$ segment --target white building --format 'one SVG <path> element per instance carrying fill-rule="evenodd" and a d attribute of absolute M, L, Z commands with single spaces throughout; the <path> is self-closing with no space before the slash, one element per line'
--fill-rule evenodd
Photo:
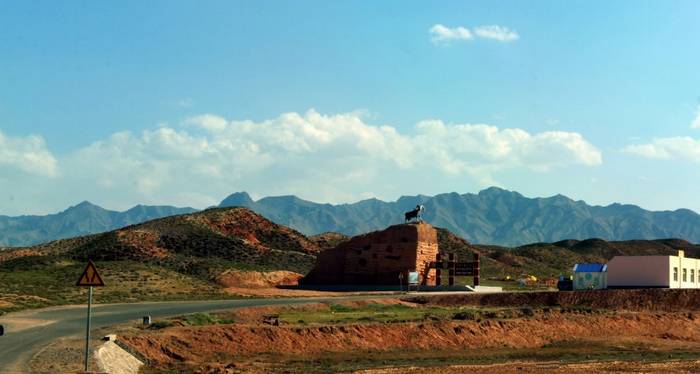
<path fill-rule="evenodd" d="M 573 279 L 573 290 L 605 289 L 607 286 L 607 265 L 596 263 L 579 263 L 574 266 L 573 270 L 574 274 Z"/>
<path fill-rule="evenodd" d="M 700 288 L 700 259 L 686 258 L 683 251 L 679 251 L 677 256 L 616 256 L 607 263 L 608 269 L 608 288 Z"/>

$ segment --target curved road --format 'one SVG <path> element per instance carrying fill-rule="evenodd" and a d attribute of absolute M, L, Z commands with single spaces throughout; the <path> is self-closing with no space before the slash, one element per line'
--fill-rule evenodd
<path fill-rule="evenodd" d="M 29 360 L 44 347 L 59 338 L 84 334 L 85 330 L 86 304 L 12 313 L 0 317 L 0 324 L 5 325 L 5 335 L 0 337 L 0 373 L 27 373 Z M 155 318 L 198 312 L 206 312 L 225 309 L 258 306 L 299 304 L 320 301 L 362 299 L 382 297 L 377 295 L 363 295 L 364 296 L 265 299 L 249 299 L 206 301 L 163 302 L 97 305 L 93 306 L 92 319 L 92 329 L 133 321 L 139 321 L 143 315 L 150 315 Z"/>

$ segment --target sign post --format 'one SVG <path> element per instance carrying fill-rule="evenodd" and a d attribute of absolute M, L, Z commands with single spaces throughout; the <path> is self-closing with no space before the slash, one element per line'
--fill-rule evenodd
<path fill-rule="evenodd" d="M 87 319 L 86 333 L 85 352 L 85 359 L 84 366 L 86 373 L 89 368 L 89 353 L 91 321 L 91 308 L 93 292 L 93 286 L 104 286 L 104 283 L 97 270 L 94 264 L 91 260 L 88 260 L 88 264 L 76 284 L 76 286 L 83 287 L 88 287 L 88 296 Z"/>
<path fill-rule="evenodd" d="M 428 266 L 431 269 L 436 269 L 436 285 L 441 287 L 441 281 L 442 269 L 448 269 L 449 285 L 454 285 L 454 276 L 473 276 L 474 280 L 474 286 L 480 286 L 480 258 L 479 253 L 474 253 L 474 261 L 458 262 L 456 255 L 448 252 L 448 262 L 444 262 L 442 255 L 443 254 L 437 253 L 435 262 L 430 262 Z"/>
<path fill-rule="evenodd" d="M 419 290 L 419 273 L 417 272 L 410 272 L 408 273 L 407 286 L 407 292 L 410 292 L 410 289 L 412 285 L 416 285 L 417 290 Z"/>
<path fill-rule="evenodd" d="M 87 372 L 89 368 L 89 343 L 90 339 L 91 321 L 91 306 L 92 302 L 93 286 L 89 286 L 88 295 L 87 321 L 86 331 L 85 354 L 85 371 Z"/>

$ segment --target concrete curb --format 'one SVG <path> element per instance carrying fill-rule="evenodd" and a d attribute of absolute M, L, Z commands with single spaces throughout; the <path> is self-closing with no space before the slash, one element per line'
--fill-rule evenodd
<path fill-rule="evenodd" d="M 139 370 L 144 364 L 143 362 L 126 350 L 121 347 L 116 341 L 116 335 L 110 335 L 106 337 L 107 341 L 94 352 L 94 357 L 101 372 L 112 374 L 138 374 Z"/>

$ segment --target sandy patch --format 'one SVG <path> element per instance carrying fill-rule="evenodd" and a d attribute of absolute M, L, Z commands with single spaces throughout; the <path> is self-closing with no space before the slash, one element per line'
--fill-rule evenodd
<path fill-rule="evenodd" d="M 298 285 L 298 280 L 304 276 L 301 274 L 289 271 L 272 271 L 268 272 L 250 271 L 228 270 L 217 276 L 217 282 L 225 287 L 238 288 L 273 288 L 276 286 L 291 286 Z"/>

